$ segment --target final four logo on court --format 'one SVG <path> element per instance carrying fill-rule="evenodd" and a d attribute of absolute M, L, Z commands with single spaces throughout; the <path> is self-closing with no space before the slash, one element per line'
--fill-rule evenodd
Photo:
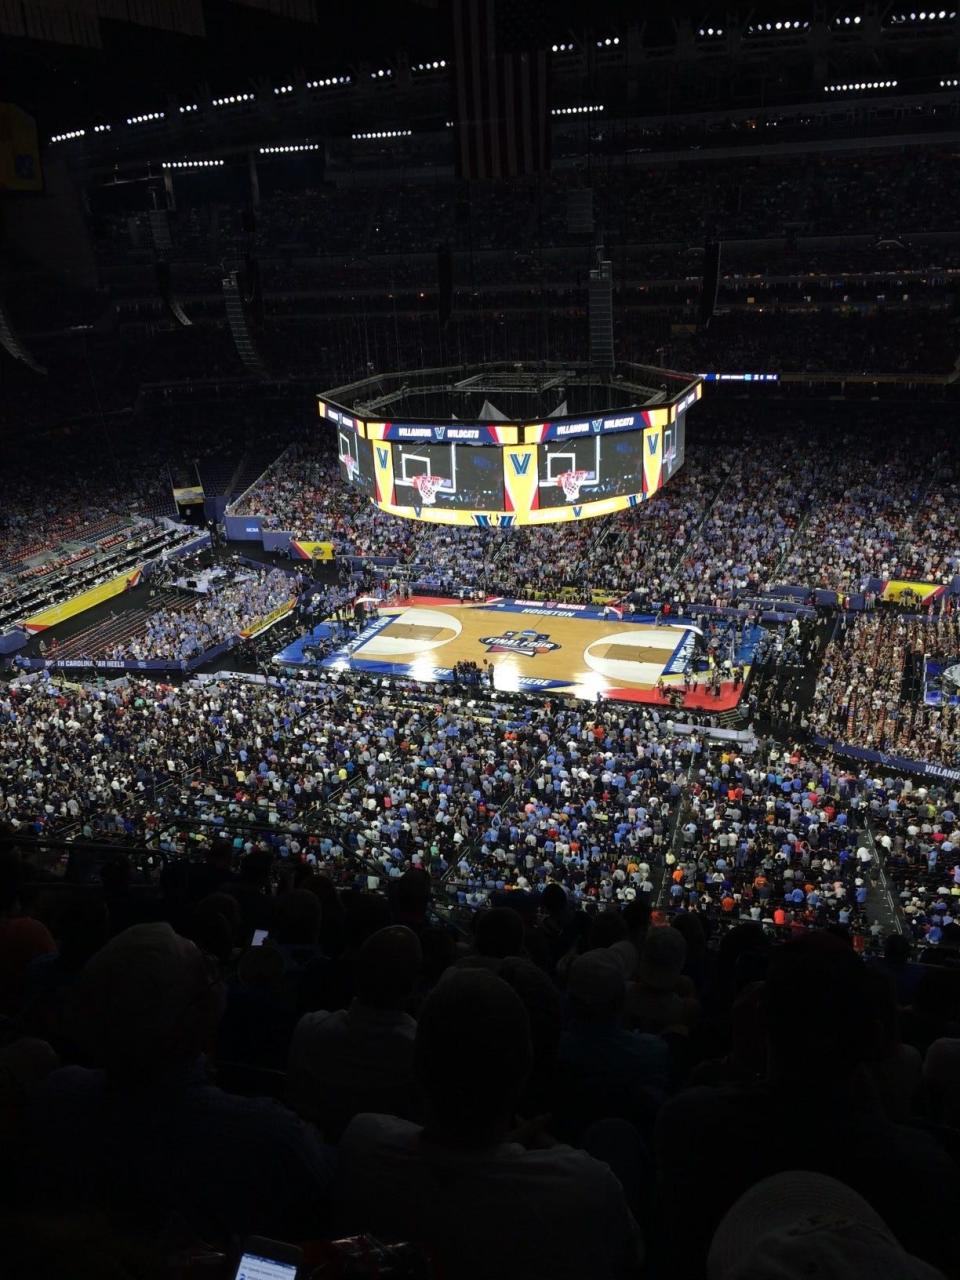
<path fill-rule="evenodd" d="M 488 653 L 513 653 L 532 658 L 538 654 L 546 653 L 561 648 L 559 644 L 551 641 L 548 634 L 531 629 L 519 631 L 509 630 L 497 636 L 481 638 L 479 642 L 486 647 Z"/>

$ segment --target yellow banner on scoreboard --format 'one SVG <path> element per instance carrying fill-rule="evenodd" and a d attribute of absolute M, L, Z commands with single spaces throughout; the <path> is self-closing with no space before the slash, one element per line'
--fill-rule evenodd
<path fill-rule="evenodd" d="M 663 430 L 661 426 L 645 428 L 643 435 L 643 490 L 645 495 L 650 496 L 659 490 L 661 484 L 662 464 L 662 446 Z"/>
<path fill-rule="evenodd" d="M 332 561 L 334 557 L 334 543 L 328 542 L 302 540 L 296 539 L 292 544 L 298 557 L 309 560 L 322 561 Z"/>
<path fill-rule="evenodd" d="M 570 522 L 609 514 L 638 506 L 646 498 L 646 494 L 614 495 L 616 496 L 559 507 L 540 507 L 524 512 L 478 511 L 426 506 L 420 508 L 377 502 L 377 507 L 381 510 L 400 517 L 430 523 L 465 526 L 506 528 L 526 525 Z"/>
<path fill-rule="evenodd" d="M 880 595 L 881 599 L 889 602 L 906 603 L 903 598 L 906 593 L 911 593 L 915 599 L 911 602 L 925 604 L 944 592 L 945 588 L 939 584 L 907 580 L 890 580 L 884 583 Z"/>
<path fill-rule="evenodd" d="M 533 509 L 539 495 L 538 446 L 533 444 L 503 448 L 503 465 L 505 504 L 509 512 L 525 513 Z"/>
<path fill-rule="evenodd" d="M 140 582 L 142 569 L 138 568 L 120 575 L 86 591 L 71 599 L 35 615 L 25 621 L 24 626 L 29 633 L 39 633 L 91 608 L 135 586 Z"/>
<path fill-rule="evenodd" d="M 395 491 L 394 478 L 393 455 L 392 448 L 389 443 L 374 443 L 373 448 L 375 491 L 375 498 L 378 505 L 387 508 L 394 502 Z M 410 510 L 413 515 L 412 506 Z"/>

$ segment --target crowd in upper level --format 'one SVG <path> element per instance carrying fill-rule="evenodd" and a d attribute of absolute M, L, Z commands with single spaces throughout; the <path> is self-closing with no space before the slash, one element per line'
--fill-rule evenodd
<path fill-rule="evenodd" d="M 960 713 L 948 686 L 941 702 L 927 703 L 925 662 L 928 655 L 950 662 L 959 651 L 960 637 L 954 612 L 941 613 L 938 601 L 936 616 L 905 616 L 879 612 L 866 614 L 841 624 L 838 633 L 827 648 L 814 702 L 813 727 L 827 737 L 857 744 L 869 749 L 920 758 L 950 766 L 960 764 Z"/>
<path fill-rule="evenodd" d="M 705 237 L 732 240 L 871 234 L 878 239 L 953 229 L 952 207 L 942 181 L 943 168 L 952 162 L 950 147 L 933 145 L 859 152 L 841 151 L 784 156 L 703 158 L 682 162 L 599 162 L 585 172 L 563 170 L 544 178 L 460 185 L 445 177 L 404 183 L 364 184 L 359 199 L 356 186 L 319 185 L 300 190 L 277 190 L 262 198 L 254 214 L 255 232 L 249 230 L 250 219 L 228 197 L 187 195 L 180 211 L 170 216 L 175 252 L 187 258 L 209 258 L 253 244 L 262 255 L 353 256 L 435 253 L 438 243 L 473 252 L 516 248 L 538 241 L 545 247 L 584 244 L 584 233 L 570 230 L 568 219 L 569 194 L 585 187 L 593 193 L 593 216 L 611 244 L 703 244 Z M 151 239 L 146 217 L 98 223 L 103 253 L 113 262 L 124 248 L 149 247 Z"/>

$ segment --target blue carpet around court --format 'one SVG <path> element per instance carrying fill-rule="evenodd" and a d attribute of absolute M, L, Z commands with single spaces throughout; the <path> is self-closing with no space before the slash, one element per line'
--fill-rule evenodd
<path fill-rule="evenodd" d="M 314 657 L 303 652 L 307 646 L 316 644 L 331 637 L 334 633 L 334 628 L 326 623 L 320 623 L 309 632 L 299 637 L 275 656 L 275 661 L 290 666 L 316 666 L 316 661 Z"/>

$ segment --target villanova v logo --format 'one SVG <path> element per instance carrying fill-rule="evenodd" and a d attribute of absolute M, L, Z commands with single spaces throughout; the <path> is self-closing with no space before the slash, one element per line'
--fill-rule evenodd
<path fill-rule="evenodd" d="M 510 454 L 516 476 L 525 476 L 529 469 L 532 454 L 528 453 L 521 457 L 515 454 Z"/>
<path fill-rule="evenodd" d="M 389 456 L 389 450 L 379 447 L 377 449 L 378 461 L 381 468 L 386 468 Z"/>
<path fill-rule="evenodd" d="M 659 445 L 659 437 L 654 433 L 647 437 L 648 449 L 651 456 L 656 455 Z"/>

